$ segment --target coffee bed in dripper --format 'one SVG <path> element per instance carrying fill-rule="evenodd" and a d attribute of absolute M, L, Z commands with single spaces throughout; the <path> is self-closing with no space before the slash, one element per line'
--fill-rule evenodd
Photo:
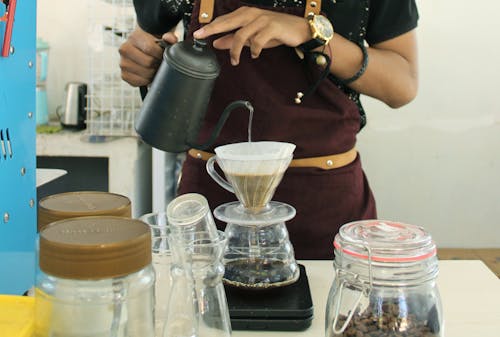
<path fill-rule="evenodd" d="M 295 216 L 295 209 L 288 204 L 271 200 L 293 156 L 295 145 L 289 143 L 260 141 L 238 143 L 221 146 L 215 149 L 216 155 L 207 161 L 207 170 L 211 177 L 221 186 L 234 194 L 238 200 L 218 206 L 214 211 L 214 216 L 227 224 L 225 231 L 227 243 L 223 258 L 225 267 L 224 282 L 227 290 L 233 287 L 228 296 L 230 308 L 232 299 L 241 304 L 243 312 L 246 301 L 240 300 L 248 295 L 258 300 L 256 307 L 264 309 L 255 317 L 255 309 L 246 319 L 255 324 L 253 329 L 268 329 L 289 330 L 291 326 L 284 323 L 294 319 L 302 322 L 293 329 L 304 329 L 312 317 L 312 304 L 305 269 L 300 269 L 294 257 L 294 251 L 289 239 L 286 222 Z M 301 291 L 294 291 L 305 299 L 296 303 L 311 303 L 302 308 L 289 308 L 281 307 L 271 313 L 265 308 L 280 307 L 279 303 L 286 303 L 282 296 L 287 296 L 285 288 L 301 286 Z M 215 162 L 219 165 L 226 177 L 220 176 L 215 169 Z M 298 317 L 292 318 L 288 309 L 300 313 Z M 243 328 L 252 329 L 246 322 Z M 305 278 L 305 282 L 297 282 L 300 278 Z"/>

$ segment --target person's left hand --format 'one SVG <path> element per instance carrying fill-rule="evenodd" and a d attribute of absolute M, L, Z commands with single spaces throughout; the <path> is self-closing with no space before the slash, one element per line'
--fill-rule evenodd
<path fill-rule="evenodd" d="M 251 54 L 252 58 L 257 58 L 263 49 L 284 45 L 295 47 L 311 38 L 311 33 L 306 19 L 303 17 L 250 7 L 240 7 L 240 8 L 228 14 L 217 17 L 215 20 L 194 32 L 193 36 L 198 39 L 203 39 L 215 34 L 230 32 L 214 41 L 213 46 L 217 49 L 229 49 L 232 64 L 236 66 L 239 62 L 241 52 L 244 46 L 250 47 Z"/>

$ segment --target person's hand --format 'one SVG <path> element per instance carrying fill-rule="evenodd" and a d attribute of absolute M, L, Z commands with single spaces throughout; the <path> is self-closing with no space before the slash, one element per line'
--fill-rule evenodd
<path fill-rule="evenodd" d="M 120 60 L 121 76 L 123 80 L 133 86 L 143 86 L 151 83 L 162 60 L 163 49 L 159 44 L 160 39 L 144 31 L 139 27 L 135 27 L 137 28 L 131 33 L 126 41 L 120 46 L 119 51 L 121 57 Z M 177 38 L 173 32 L 163 34 L 162 39 L 168 43 L 172 44 L 177 42 Z"/>
<path fill-rule="evenodd" d="M 250 47 L 251 54 L 252 58 L 258 58 L 263 49 L 284 45 L 295 47 L 311 39 L 311 33 L 307 22 L 303 17 L 250 7 L 240 7 L 240 8 L 228 14 L 217 17 L 215 20 L 194 32 L 193 36 L 198 39 L 203 39 L 215 34 L 224 33 L 229 33 L 217 39 L 213 43 L 214 48 L 219 49 L 229 49 L 232 64 L 236 66 L 239 62 L 241 52 L 244 46 Z"/>

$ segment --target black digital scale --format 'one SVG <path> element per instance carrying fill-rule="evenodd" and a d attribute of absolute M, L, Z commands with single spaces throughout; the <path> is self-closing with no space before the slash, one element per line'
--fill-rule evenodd
<path fill-rule="evenodd" d="M 237 288 L 233 286 L 225 285 L 225 288 L 232 328 L 234 330 L 262 330 L 285 331 L 299 331 L 307 329 L 312 324 L 313 314 L 313 306 L 309 284 L 304 265 L 299 264 L 300 272 L 299 279 L 294 283 L 287 286 L 265 290 L 250 290 Z"/>

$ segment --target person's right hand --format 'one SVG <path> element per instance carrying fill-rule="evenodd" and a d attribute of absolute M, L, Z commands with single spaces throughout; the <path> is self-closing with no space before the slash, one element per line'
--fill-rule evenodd
<path fill-rule="evenodd" d="M 130 34 L 128 39 L 119 47 L 121 75 L 122 79 L 133 86 L 144 86 L 151 83 L 162 60 L 163 48 L 158 44 L 159 39 L 155 36 L 143 31 L 140 27 L 136 27 L 134 31 Z M 177 42 L 177 38 L 173 32 L 163 34 L 162 39 L 168 43 L 172 44 Z"/>

